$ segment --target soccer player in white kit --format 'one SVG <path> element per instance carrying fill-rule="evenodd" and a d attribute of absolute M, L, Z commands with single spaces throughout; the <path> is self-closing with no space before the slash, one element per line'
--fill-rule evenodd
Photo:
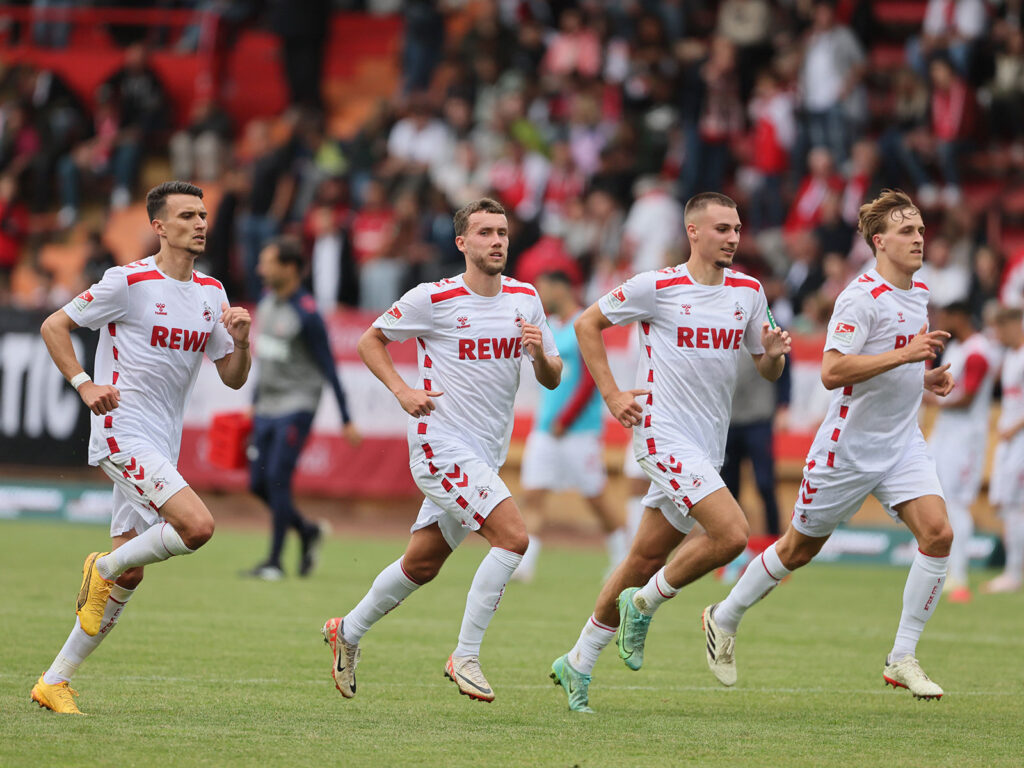
<path fill-rule="evenodd" d="M 624 426 L 633 428 L 633 453 L 652 483 L 643 501 L 645 511 L 628 555 L 605 584 L 574 648 L 553 662 L 550 677 L 567 692 L 570 710 L 588 713 L 591 673 L 601 651 L 615 637 L 621 659 L 633 670 L 641 668 L 647 628 L 656 608 L 686 585 L 736 557 L 745 547 L 749 530 L 745 516 L 718 474 L 722 463 L 739 355 L 751 353 L 761 376 L 775 381 L 781 374 L 790 345 L 789 335 L 771 324 L 764 292 L 758 281 L 730 269 L 740 237 L 740 222 L 735 202 L 720 193 L 700 193 L 685 204 L 684 220 L 692 255 L 687 263 L 671 268 L 640 273 L 590 306 L 575 323 L 580 350 L 611 413 Z M 620 391 L 614 379 L 600 332 L 607 327 L 637 321 L 642 348 L 636 389 Z M 704 530 L 689 536 L 695 520 Z M 670 561 L 669 556 L 682 541 L 682 545 Z"/>
<path fill-rule="evenodd" d="M 967 602 L 972 598 L 968 584 L 969 542 L 975 528 L 970 508 L 980 489 L 986 456 L 990 406 L 997 370 L 996 351 L 986 337 L 974 327 L 969 308 L 965 302 L 956 302 L 940 309 L 935 325 L 953 335 L 942 357 L 957 384 L 947 398 L 940 398 L 929 392 L 924 392 L 924 402 L 940 408 L 928 441 L 940 480 L 954 537 L 950 551 L 948 574 L 944 589 L 950 602 Z"/>
<path fill-rule="evenodd" d="M 954 382 L 947 365 L 927 371 L 924 362 L 934 359 L 950 335 L 943 331 L 927 331 L 927 286 L 912 280 L 923 259 L 924 227 L 920 212 L 906 194 L 889 189 L 860 209 L 859 229 L 876 257 L 876 266 L 850 283 L 838 297 L 828 328 L 821 373 L 822 383 L 833 393 L 827 416 L 817 433 L 809 453 L 791 524 L 782 537 L 750 565 L 724 601 L 703 610 L 707 663 L 719 681 L 728 686 L 736 683 L 735 634 L 743 614 L 795 569 L 807 564 L 820 550 L 836 527 L 853 516 L 871 493 L 916 536 L 918 547 L 903 593 L 903 608 L 894 644 L 883 671 L 886 683 L 909 689 L 917 698 L 939 698 L 944 691 L 925 675 L 914 655 L 919 636 L 940 600 L 952 537 L 935 465 L 916 421 L 924 388 L 943 397 L 952 390 Z"/>
<path fill-rule="evenodd" d="M 483 635 L 529 542 L 523 518 L 498 472 L 505 459 L 513 424 L 513 404 L 524 356 L 531 360 L 539 384 L 553 390 L 559 384 L 562 366 L 535 287 L 503 276 L 508 250 L 508 224 L 502 205 L 485 197 L 466 205 L 455 214 L 456 245 L 466 258 L 465 273 L 434 283 L 423 283 L 406 293 L 361 336 L 358 349 L 365 364 L 391 391 L 409 416 L 410 471 L 425 497 L 403 556 L 381 571 L 367 594 L 346 616 L 328 619 L 322 630 L 333 656 L 332 673 L 338 691 L 348 699 L 356 694 L 355 670 L 359 659 L 359 642 L 371 626 L 418 588 L 433 579 L 454 549 L 473 531 L 479 532 L 491 545 L 471 584 L 457 646 L 445 664 L 445 674 L 469 698 L 492 702 L 495 694 L 480 669 L 479 656 Z M 419 368 L 417 387 L 410 387 L 397 372 L 386 347 L 390 342 L 416 338 Z"/>
<path fill-rule="evenodd" d="M 1020 307 L 1001 307 L 996 313 L 993 323 L 998 341 L 1005 348 L 1001 371 L 1002 405 L 997 425 L 998 439 L 989 486 L 989 502 L 997 508 L 1004 523 L 1004 542 L 1006 553 L 1004 572 L 991 581 L 982 586 L 982 592 L 994 593 L 1013 592 L 1021 589 L 1024 572 L 1024 325 L 1024 310 Z"/>
<path fill-rule="evenodd" d="M 244 308 L 230 306 L 221 283 L 192 269 L 205 247 L 208 220 L 201 189 L 185 182 L 165 182 L 147 194 L 147 213 L 161 246 L 157 254 L 128 265 L 107 270 L 102 279 L 45 320 L 40 330 L 54 362 L 92 412 L 88 463 L 99 466 L 114 482 L 110 553 L 92 553 L 85 559 L 75 626 L 53 663 L 33 687 L 31 697 L 41 706 L 62 713 L 79 714 L 69 683 L 82 662 L 114 628 L 124 607 L 143 578 L 144 566 L 193 552 L 211 538 L 215 525 L 210 511 L 177 471 L 184 408 L 193 388 L 204 354 L 215 362 L 221 381 L 236 390 L 245 383 L 251 363 L 248 336 L 252 320 Z M 100 330 L 93 381 L 84 371 L 72 347 L 71 330 L 81 326 Z"/>

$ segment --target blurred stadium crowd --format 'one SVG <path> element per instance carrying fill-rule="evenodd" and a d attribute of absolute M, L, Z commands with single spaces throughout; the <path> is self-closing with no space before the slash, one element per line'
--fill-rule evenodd
<path fill-rule="evenodd" d="M 0 78 L 0 306 L 49 308 L 61 305 L 115 262 L 101 234 L 107 214 L 139 201 L 148 177 L 189 179 L 218 190 L 204 268 L 224 280 L 234 301 L 257 301 L 261 288 L 254 267 L 262 245 L 282 231 L 302 234 L 310 261 L 312 287 L 323 310 L 344 306 L 380 311 L 411 285 L 462 271 L 450 214 L 470 198 L 492 194 L 511 211 L 510 273 L 526 281 L 551 268 L 570 274 L 589 302 L 629 275 L 685 260 L 681 204 L 698 190 L 721 190 L 738 200 L 745 227 L 738 266 L 762 279 L 779 322 L 798 331 L 820 331 L 839 292 L 872 258 L 855 231 L 858 206 L 886 186 L 907 189 L 922 207 L 929 230 L 923 279 L 936 306 L 967 300 L 977 321 L 994 299 L 1024 304 L 1024 42 L 1022 0 L 922 0 L 911 2 L 780 0 L 587 0 L 549 3 L 530 0 L 315 2 L 290 5 L 274 0 L 164 0 L 156 5 L 213 14 L 229 32 L 259 24 L 278 35 L 291 105 L 283 114 L 238 121 L 223 105 L 222 83 L 215 77 L 197 92 L 190 115 L 173 114 L 165 85 L 146 57 L 155 46 L 187 53 L 201 45 L 202 27 L 121 29 L 112 37 L 123 46 L 123 63 L 87 101 L 55 72 L 23 64 L 4 66 Z M 338 136 L 318 88 L 328 16 L 340 10 L 401 15 L 401 81 L 363 123 Z M 52 12 L 35 23 L 8 21 L 0 32 L 4 46 L 63 47 L 69 31 L 52 9 L 86 4 L 67 0 L 35 0 L 22 4 Z M 58 280 L 39 255 L 48 243 L 84 243 L 88 253 L 80 274 Z"/>

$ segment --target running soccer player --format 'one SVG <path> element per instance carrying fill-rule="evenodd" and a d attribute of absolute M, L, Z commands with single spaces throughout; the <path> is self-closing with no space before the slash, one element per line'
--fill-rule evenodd
<path fill-rule="evenodd" d="M 994 326 L 998 342 L 1005 347 L 1001 375 L 1002 405 L 997 426 L 999 440 L 996 449 L 989 489 L 990 501 L 1003 519 L 1006 560 L 1003 573 L 982 586 L 982 592 L 992 593 L 1013 592 L 1021 589 L 1024 578 L 1024 326 L 1024 310 L 1019 307 L 1001 307 L 995 315 Z"/>
<path fill-rule="evenodd" d="M 603 455 L 603 406 L 600 395 L 579 353 L 573 323 L 582 311 L 569 276 L 560 271 L 543 273 L 535 282 L 563 363 L 562 384 L 556 389 L 542 391 L 535 422 L 526 442 L 522 461 L 521 482 L 524 490 L 523 511 L 529 537 L 529 547 L 512 578 L 529 582 L 534 575 L 541 548 L 540 531 L 543 525 L 545 501 L 551 491 L 576 490 L 582 495 L 600 523 L 605 534 L 611 570 L 624 558 L 628 544 L 625 528 L 619 524 L 604 494 L 606 479 Z"/>
<path fill-rule="evenodd" d="M 194 552 L 211 538 L 215 525 L 210 511 L 177 471 L 184 409 L 195 383 L 204 354 L 214 361 L 221 380 L 235 390 L 245 384 L 251 363 L 249 351 L 250 314 L 243 308 L 230 306 L 221 283 L 192 269 L 194 260 L 204 252 L 208 225 L 202 189 L 182 181 L 161 183 L 147 194 L 147 212 L 161 248 L 154 256 L 107 270 L 102 279 L 45 320 L 40 330 L 53 361 L 92 412 L 88 463 L 99 466 L 114 482 L 110 553 L 93 552 L 85 559 L 75 626 L 53 663 L 32 689 L 31 699 L 58 713 L 80 714 L 69 684 L 81 663 L 109 635 L 143 577 L 144 566 Z M 84 371 L 73 349 L 70 331 L 81 326 L 101 330 L 95 361 L 95 382 Z"/>
<path fill-rule="evenodd" d="M 522 357 L 530 358 L 538 382 L 549 390 L 558 387 L 562 366 L 535 287 L 501 275 L 507 261 L 508 223 L 502 205 L 484 197 L 465 206 L 454 215 L 455 243 L 466 259 L 465 273 L 434 283 L 422 283 L 405 294 L 362 335 L 358 348 L 365 365 L 389 388 L 407 414 L 411 473 L 425 497 L 403 556 L 381 571 L 366 595 L 346 616 L 328 619 L 321 630 L 333 654 L 332 674 L 338 691 L 348 699 L 356 695 L 355 671 L 359 657 L 359 643 L 371 626 L 439 572 L 446 559 L 471 531 L 478 531 L 491 545 L 471 584 L 457 645 L 445 664 L 445 675 L 473 700 L 492 701 L 495 696 L 478 663 L 483 635 L 528 544 L 523 518 L 498 472 L 505 459 L 512 429 L 514 397 L 519 384 Z M 400 377 L 387 350 L 388 343 L 416 338 L 419 368 L 417 387 L 411 387 Z"/>
<path fill-rule="evenodd" d="M 950 551 L 948 576 L 944 588 L 950 602 L 967 602 L 972 598 L 968 583 L 969 542 L 975 528 L 970 508 L 980 489 L 986 454 L 990 407 L 997 369 L 994 349 L 988 339 L 974 327 L 969 308 L 965 302 L 956 302 L 941 309 L 936 320 L 937 327 L 953 335 L 945 350 L 942 360 L 957 383 L 948 397 L 940 398 L 928 392 L 924 392 L 924 402 L 940 408 L 929 438 L 929 448 L 934 458 L 954 536 Z"/>
<path fill-rule="evenodd" d="M 298 573 L 305 578 L 315 567 L 326 524 L 306 520 L 295 507 L 292 492 L 293 477 L 302 450 L 310 431 L 325 381 L 331 385 L 343 424 L 343 435 L 351 445 L 359 445 L 361 437 L 348 412 L 345 396 L 338 377 L 323 318 L 318 313 L 315 298 L 301 287 L 305 261 L 299 241 L 290 237 L 280 237 L 261 250 L 257 269 L 268 291 L 257 307 L 258 333 L 256 344 L 257 376 L 250 461 L 250 489 L 270 507 L 272 515 L 271 545 L 267 559 L 244 574 L 269 581 L 279 580 L 285 576 L 280 562 L 286 532 L 293 528 L 300 537 L 301 553 Z"/>
<path fill-rule="evenodd" d="M 580 350 L 611 413 L 624 426 L 633 428 L 633 451 L 652 484 L 643 501 L 645 512 L 628 555 L 605 584 L 575 646 L 552 664 L 551 678 L 566 691 L 571 711 L 591 712 L 588 699 L 591 672 L 601 651 L 615 636 L 620 655 L 630 670 L 641 668 L 647 629 L 656 608 L 686 585 L 736 557 L 747 544 L 748 527 L 745 516 L 719 476 L 739 358 L 744 350 L 753 356 L 760 374 L 773 381 L 781 375 L 790 343 L 788 333 L 772 326 L 763 289 L 758 281 L 730 269 L 740 237 L 740 221 L 735 202 L 720 193 L 700 193 L 687 202 L 683 216 L 692 254 L 687 264 L 635 276 L 588 308 L 575 323 Z M 642 350 L 637 389 L 619 390 L 609 366 L 601 332 L 612 325 L 637 321 Z M 688 535 L 696 520 L 704 530 Z M 683 542 L 671 561 L 668 557 Z"/>
<path fill-rule="evenodd" d="M 821 374 L 822 383 L 833 393 L 829 409 L 809 452 L 791 524 L 782 537 L 749 566 L 723 602 L 704 608 L 703 617 L 708 665 L 719 681 L 728 687 L 736 682 L 735 637 L 742 615 L 795 569 L 807 564 L 818 553 L 836 527 L 853 516 L 870 493 L 911 530 L 919 545 L 903 592 L 903 608 L 893 647 L 887 658 L 882 676 L 892 686 L 908 688 L 916 698 L 940 698 L 944 691 L 926 676 L 915 657 L 917 641 L 940 600 L 953 535 L 947 516 L 936 469 L 916 420 L 924 389 L 945 397 L 954 387 L 948 364 L 928 371 L 924 365 L 943 349 L 948 332 L 927 330 L 928 287 L 912 280 L 923 259 L 924 223 L 913 201 L 901 191 L 885 190 L 877 199 L 860 207 L 859 230 L 876 256 L 876 266 L 849 284 L 838 298 L 828 328 Z"/>

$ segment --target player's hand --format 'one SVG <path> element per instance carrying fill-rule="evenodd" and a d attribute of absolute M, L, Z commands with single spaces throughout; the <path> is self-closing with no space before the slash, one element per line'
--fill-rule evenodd
<path fill-rule="evenodd" d="M 112 385 L 98 385 L 90 381 L 86 381 L 80 385 L 78 392 L 82 400 L 95 415 L 104 415 L 118 407 L 120 398 L 120 391 Z"/>
<path fill-rule="evenodd" d="M 443 395 L 443 391 L 437 391 L 407 388 L 396 395 L 397 399 L 404 410 L 411 415 L 415 417 L 427 416 L 436 406 L 431 398 Z"/>
<path fill-rule="evenodd" d="M 343 425 L 343 436 L 350 445 L 357 448 L 362 442 L 363 438 L 361 433 L 354 423 L 351 421 Z"/>
<path fill-rule="evenodd" d="M 543 340 L 542 334 L 539 327 L 528 323 L 524 320 L 522 324 L 522 342 L 523 346 L 532 357 L 536 359 L 544 356 Z"/>
<path fill-rule="evenodd" d="M 605 398 L 608 409 L 616 420 L 623 426 L 627 428 L 632 428 L 640 423 L 643 412 L 642 406 L 636 401 L 636 397 L 650 394 L 650 390 L 637 389 L 622 391 L 616 391 Z"/>
<path fill-rule="evenodd" d="M 236 344 L 240 344 L 243 348 L 248 346 L 251 323 L 250 313 L 243 307 L 236 306 L 232 307 L 226 302 L 222 302 L 222 314 L 219 320 L 225 327 Z"/>
<path fill-rule="evenodd" d="M 915 363 L 935 359 L 944 348 L 946 342 L 951 336 L 948 332 L 939 330 L 928 332 L 926 323 L 904 348 L 907 363 Z"/>
<path fill-rule="evenodd" d="M 765 354 L 771 359 L 776 359 L 790 353 L 791 349 L 791 338 L 788 332 L 777 327 L 772 329 L 767 321 L 762 323 L 761 336 L 762 345 L 765 350 Z"/>
<path fill-rule="evenodd" d="M 950 393 L 954 387 L 955 382 L 952 374 L 948 371 L 950 364 L 948 363 L 938 368 L 926 371 L 924 377 L 924 382 L 926 390 L 931 393 L 940 397 L 944 397 Z"/>

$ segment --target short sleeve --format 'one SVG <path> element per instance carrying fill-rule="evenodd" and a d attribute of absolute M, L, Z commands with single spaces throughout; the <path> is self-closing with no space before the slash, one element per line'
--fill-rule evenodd
<path fill-rule="evenodd" d="M 856 354 L 861 351 L 870 333 L 873 319 L 872 307 L 864 301 L 863 292 L 846 291 L 839 296 L 828 326 L 825 351 L 834 350 L 844 354 Z"/>
<path fill-rule="evenodd" d="M 107 270 L 101 280 L 63 306 L 63 311 L 79 326 L 96 330 L 111 322 L 119 320 L 127 314 L 128 306 L 128 288 L 125 273 L 119 268 L 115 267 Z"/>
<path fill-rule="evenodd" d="M 206 355 L 212 361 L 216 361 L 233 352 L 234 348 L 234 341 L 227 329 L 219 319 L 220 315 L 218 313 L 218 319 L 213 328 L 209 341 L 206 346 Z M 218 312 L 224 303 L 230 304 L 225 291 L 221 289 L 215 304 Z"/>
<path fill-rule="evenodd" d="M 541 303 L 538 297 L 535 303 L 535 307 L 529 320 L 530 323 L 535 325 L 540 329 L 542 336 L 542 343 L 545 356 L 550 357 L 556 357 L 560 356 L 556 344 Z M 532 362 L 533 358 L 524 347 L 523 354 Z"/>
<path fill-rule="evenodd" d="M 761 341 L 761 334 L 763 323 L 768 321 L 768 306 L 763 289 L 759 287 L 757 291 L 744 333 L 743 345 L 751 355 L 763 354 L 765 350 Z"/>
<path fill-rule="evenodd" d="M 433 319 L 432 304 L 425 284 L 421 284 L 405 293 L 394 305 L 374 321 L 372 327 L 380 329 L 389 340 L 396 341 L 404 341 L 433 331 Z"/>
<path fill-rule="evenodd" d="M 616 325 L 625 325 L 640 320 L 648 320 L 654 317 L 656 305 L 655 290 L 655 272 L 645 272 L 636 275 L 598 300 L 598 306 L 607 319 Z"/>

